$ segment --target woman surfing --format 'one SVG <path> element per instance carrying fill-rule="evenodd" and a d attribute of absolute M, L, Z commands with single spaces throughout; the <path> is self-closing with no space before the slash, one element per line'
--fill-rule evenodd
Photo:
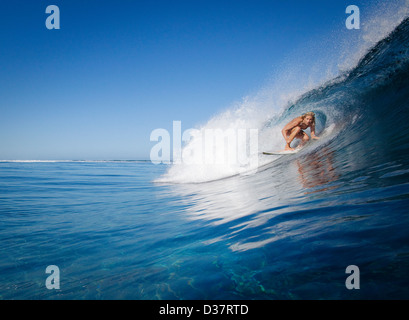
<path fill-rule="evenodd" d="M 311 132 L 311 139 L 320 139 L 315 134 L 315 114 L 312 112 L 307 112 L 301 116 L 296 118 L 291 121 L 283 128 L 282 133 L 284 138 L 286 142 L 285 151 L 294 151 L 294 149 L 290 146 L 294 139 L 300 139 L 301 141 L 300 147 L 304 146 L 310 139 L 308 135 L 303 131 L 310 128 Z"/>

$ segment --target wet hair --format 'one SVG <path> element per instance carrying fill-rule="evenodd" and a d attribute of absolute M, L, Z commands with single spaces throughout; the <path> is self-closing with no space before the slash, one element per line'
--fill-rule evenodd
<path fill-rule="evenodd" d="M 300 117 L 304 120 L 306 118 L 304 117 L 311 116 L 313 118 L 313 122 L 315 122 L 315 113 L 313 112 L 308 112 L 304 114 Z"/>

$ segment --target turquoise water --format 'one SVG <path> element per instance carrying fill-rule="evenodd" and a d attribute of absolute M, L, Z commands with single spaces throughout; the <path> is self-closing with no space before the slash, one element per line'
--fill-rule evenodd
<path fill-rule="evenodd" d="M 2 299 L 300 299 L 407 298 L 409 253 L 407 227 L 409 220 L 407 212 L 409 185 L 407 181 L 408 172 L 401 173 L 397 163 L 373 169 L 371 176 L 350 176 L 332 181 L 315 181 L 316 186 L 305 187 L 298 180 L 286 187 L 286 192 L 273 193 L 281 185 L 267 183 L 263 177 L 268 174 L 281 175 L 272 168 L 252 176 L 234 178 L 197 185 L 156 185 L 150 181 L 164 172 L 165 167 L 146 163 L 131 162 L 121 163 L 1 163 L 0 234 L 2 253 L 0 261 L 0 293 Z M 349 291 L 345 287 L 347 265 L 358 265 L 361 272 L 361 290 Z M 60 290 L 48 290 L 45 285 L 47 265 L 57 265 L 60 270 Z M 398 183 L 394 186 L 382 186 L 381 177 L 386 182 L 391 179 Z M 369 185 L 379 185 L 370 190 Z"/>
<path fill-rule="evenodd" d="M 254 172 L 201 183 L 171 183 L 167 166 L 138 161 L 0 162 L 0 299 L 338 299 L 409 299 L 409 128 L 408 124 L 409 114 L 409 20 L 405 20 L 390 36 L 379 43 L 364 57 L 355 69 L 332 82 L 305 94 L 281 115 L 269 120 L 260 131 L 283 124 L 295 115 L 312 110 L 316 112 L 318 128 L 333 126 L 333 132 L 315 144 L 308 145 L 297 154 L 267 160 Z M 352 264 L 360 268 L 360 289 L 350 290 L 346 288 L 346 268 Z M 59 266 L 60 274 L 60 289 L 48 289 L 46 268 L 51 265 Z M 168 183 L 154 182 L 168 172 Z"/>

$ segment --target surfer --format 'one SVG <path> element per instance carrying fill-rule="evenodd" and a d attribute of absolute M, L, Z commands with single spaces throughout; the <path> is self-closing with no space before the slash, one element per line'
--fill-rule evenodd
<path fill-rule="evenodd" d="M 315 114 L 312 112 L 307 112 L 301 116 L 294 119 L 290 122 L 283 128 L 282 133 L 286 142 L 285 150 L 290 151 L 294 150 L 290 145 L 294 139 L 300 139 L 301 141 L 300 147 L 301 147 L 310 140 L 309 136 L 303 131 L 310 127 L 311 133 L 311 139 L 320 139 L 315 134 Z"/>

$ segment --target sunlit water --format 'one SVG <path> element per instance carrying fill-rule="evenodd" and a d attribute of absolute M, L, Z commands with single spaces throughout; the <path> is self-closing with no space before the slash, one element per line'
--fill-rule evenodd
<path fill-rule="evenodd" d="M 259 127 L 261 147 L 271 136 L 272 144 L 283 142 L 273 133 L 291 118 L 306 111 L 316 111 L 318 133 L 325 133 L 319 141 L 308 145 L 297 154 L 279 157 L 258 155 L 260 164 L 256 171 L 243 172 L 216 180 L 207 167 L 199 171 L 183 165 L 175 166 L 155 165 L 149 162 L 116 161 L 98 162 L 0 162 L 0 299 L 376 299 L 409 299 L 409 125 L 409 87 L 409 20 L 405 20 L 394 33 L 376 45 L 353 70 L 328 83 L 305 94 L 281 114 L 277 114 Z M 346 289 L 346 267 L 356 265 L 360 271 L 360 289 Z M 48 289 L 46 268 L 50 265 L 58 266 L 60 273 L 60 290 Z M 213 178 L 206 181 L 206 171 Z"/>
<path fill-rule="evenodd" d="M 2 299 L 224 299 L 407 298 L 409 289 L 407 272 L 409 266 L 408 229 L 409 216 L 407 211 L 409 188 L 407 167 L 397 161 L 370 168 L 364 172 L 350 172 L 347 163 L 337 166 L 337 152 L 325 152 L 286 161 L 250 176 L 238 176 L 205 184 L 157 185 L 151 181 L 164 172 L 164 167 L 146 163 L 1 163 L 0 206 L 1 273 L 0 292 Z M 361 272 L 361 289 L 351 292 L 345 286 L 347 265 L 357 265 Z M 47 265 L 57 265 L 60 270 L 60 290 L 48 290 L 45 285 Z"/>

